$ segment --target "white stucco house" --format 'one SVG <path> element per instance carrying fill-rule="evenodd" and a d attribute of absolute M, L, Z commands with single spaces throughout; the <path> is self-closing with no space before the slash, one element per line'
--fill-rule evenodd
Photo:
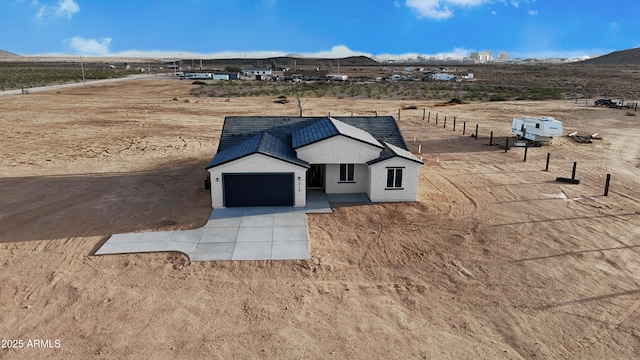
<path fill-rule="evenodd" d="M 254 77 L 259 80 L 263 80 L 271 78 L 272 74 L 272 70 L 269 68 L 246 68 L 248 69 L 243 69 L 243 76 Z"/>
<path fill-rule="evenodd" d="M 210 174 L 212 208 L 247 206 L 306 206 L 307 189 L 322 190 L 328 194 L 345 193 L 365 193 L 372 202 L 416 201 L 417 197 L 419 169 L 423 162 L 407 150 L 406 144 L 393 117 L 389 116 L 377 117 L 240 117 L 232 116 L 225 119 L 217 152 L 206 168 Z"/>

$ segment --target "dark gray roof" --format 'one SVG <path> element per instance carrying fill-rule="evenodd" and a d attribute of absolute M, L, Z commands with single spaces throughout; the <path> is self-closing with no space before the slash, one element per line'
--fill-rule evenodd
<path fill-rule="evenodd" d="M 259 152 L 288 161 L 300 164 L 307 164 L 296 157 L 294 149 L 310 139 L 318 139 L 333 136 L 341 133 L 331 118 L 370 134 L 379 144 L 387 143 L 404 150 L 408 149 L 393 116 L 365 117 L 297 117 L 275 116 L 230 116 L 225 118 L 217 153 L 208 165 L 207 169 L 220 164 L 237 159 L 255 152 Z M 263 132 L 280 141 L 277 147 L 270 146 L 270 152 L 259 146 L 262 142 L 262 135 L 257 135 Z M 366 136 L 342 125 L 343 135 L 357 138 L 362 141 L 366 140 Z M 294 132 L 297 132 L 296 138 L 294 146 Z M 308 127 L 306 131 L 298 131 Z M 394 152 L 391 156 L 398 156 Z M 370 138 L 366 141 L 371 143 Z"/>
<path fill-rule="evenodd" d="M 321 118 L 305 127 L 297 130 L 292 133 L 292 144 L 293 148 L 298 148 L 339 134 L 338 130 L 328 118 Z"/>
<path fill-rule="evenodd" d="M 378 147 L 382 149 L 384 147 L 370 134 L 363 130 L 333 118 L 328 117 L 319 119 L 307 126 L 292 133 L 292 146 L 296 149 L 337 135 L 341 135 Z"/>
<path fill-rule="evenodd" d="M 207 166 L 207 169 L 244 157 L 251 154 L 258 153 L 303 166 L 308 167 L 308 163 L 296 157 L 295 152 L 289 145 L 266 132 L 260 132 L 240 142 L 217 153 Z"/>

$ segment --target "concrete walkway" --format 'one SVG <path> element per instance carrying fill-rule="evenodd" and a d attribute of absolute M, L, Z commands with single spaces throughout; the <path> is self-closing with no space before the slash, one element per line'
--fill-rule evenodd
<path fill-rule="evenodd" d="M 159 252 L 176 251 L 184 253 L 193 261 L 242 260 L 292 260 L 309 259 L 309 250 L 307 230 L 306 213 L 332 213 L 327 195 L 321 190 L 308 192 L 307 206 L 303 208 L 285 207 L 258 207 L 214 209 L 205 225 L 199 229 L 119 234 L 112 235 L 94 255 L 99 255 L 150 252 Z"/>

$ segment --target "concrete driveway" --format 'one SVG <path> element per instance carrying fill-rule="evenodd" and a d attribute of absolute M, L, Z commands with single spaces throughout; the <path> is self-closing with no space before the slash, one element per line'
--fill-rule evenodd
<path fill-rule="evenodd" d="M 325 194 L 323 190 L 307 190 L 307 206 L 303 208 L 285 207 L 255 207 L 214 209 L 205 226 L 197 229 L 168 231 L 117 234 L 110 237 L 94 255 L 152 252 L 178 251 L 187 254 L 191 261 L 243 260 L 309 260 L 309 248 L 306 213 L 332 213 L 330 203 L 344 203 L 361 204 L 371 202 L 366 194 Z"/>
<path fill-rule="evenodd" d="M 114 234 L 94 255 L 146 252 L 177 251 L 187 254 L 191 261 L 242 260 L 276 260 L 309 259 L 309 251 L 305 208 L 281 207 L 251 207 L 247 208 L 232 208 L 216 209 L 212 212 L 206 225 L 197 229 L 139 233 Z"/>

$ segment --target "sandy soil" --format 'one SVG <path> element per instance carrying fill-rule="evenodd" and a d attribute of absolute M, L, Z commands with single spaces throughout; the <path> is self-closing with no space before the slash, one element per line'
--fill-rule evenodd
<path fill-rule="evenodd" d="M 318 98 L 301 100 L 305 115 L 397 114 L 399 108 L 416 105 L 419 109 L 402 111 L 399 123 L 412 151 L 424 157 L 418 203 L 341 206 L 331 214 L 309 215 L 311 261 L 190 263 L 185 255 L 173 253 L 96 256 L 91 255 L 112 233 L 199 227 L 210 213 L 209 194 L 203 190 L 204 168 L 216 148 L 225 115 L 298 115 L 297 103 L 275 104 L 272 98 L 197 99 L 188 96 L 191 85 L 181 81 L 147 80 L 97 85 L 28 95 L 0 97 L 2 144 L 0 148 L 0 339 L 24 341 L 23 349 L 0 349 L 0 358 L 112 359 L 117 358 L 274 358 L 585 359 L 634 359 L 640 355 L 640 165 L 639 118 L 619 110 L 590 108 L 569 102 L 497 102 L 438 107 L 426 102 Z M 604 138 L 586 146 L 563 137 L 548 147 L 530 149 L 525 163 L 522 148 L 504 149 L 486 145 L 493 129 L 495 142 L 503 144 L 514 115 L 554 116 L 564 122 L 565 132 L 598 133 Z M 574 160 L 580 185 L 555 183 L 555 176 L 570 176 Z M 42 339 L 55 348 L 27 348 L 28 341 Z M 602 196 L 606 173 L 613 174 L 610 196 Z M 547 152 L 551 153 L 550 172 L 543 171 Z M 479 140 L 469 137 L 479 123 Z M 430 121 L 422 120 L 424 107 Z"/>

